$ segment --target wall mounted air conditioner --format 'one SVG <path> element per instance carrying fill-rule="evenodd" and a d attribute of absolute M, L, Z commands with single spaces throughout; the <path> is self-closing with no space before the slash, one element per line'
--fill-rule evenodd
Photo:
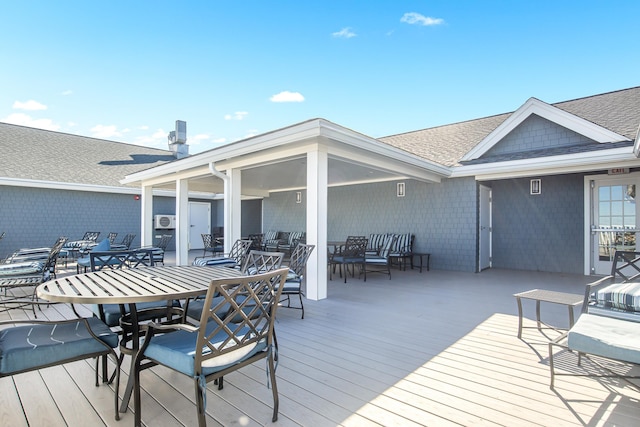
<path fill-rule="evenodd" d="M 176 215 L 154 215 L 154 221 L 155 229 L 176 229 Z"/>

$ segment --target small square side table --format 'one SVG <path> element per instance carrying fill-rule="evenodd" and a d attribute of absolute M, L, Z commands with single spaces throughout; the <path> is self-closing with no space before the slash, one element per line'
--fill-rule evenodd
<path fill-rule="evenodd" d="M 518 338 L 521 338 L 523 326 L 522 325 L 523 321 L 522 304 L 521 299 L 528 299 L 536 301 L 536 311 L 537 329 L 541 329 L 541 324 L 542 324 L 540 316 L 540 306 L 541 302 L 545 302 L 565 305 L 568 307 L 569 315 L 569 329 L 574 325 L 574 308 L 582 303 L 584 298 L 583 295 L 537 289 L 536 289 L 514 294 L 517 300 L 519 321 L 518 332 Z M 557 330 L 558 328 L 551 327 L 545 324 L 544 325 Z"/>

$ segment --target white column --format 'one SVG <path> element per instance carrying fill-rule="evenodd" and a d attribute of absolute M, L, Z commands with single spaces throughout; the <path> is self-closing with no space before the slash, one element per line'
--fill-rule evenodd
<path fill-rule="evenodd" d="M 177 223 L 175 232 L 176 256 L 176 265 L 188 265 L 188 250 L 189 224 L 188 201 L 189 185 L 187 179 L 181 179 L 176 181 L 176 219 Z"/>
<path fill-rule="evenodd" d="M 315 151 L 307 151 L 307 184 L 306 205 L 307 243 L 316 245 L 307 263 L 306 290 L 306 297 L 312 300 L 318 300 L 327 298 L 327 226 L 328 216 L 327 212 L 328 190 L 328 154 L 325 147 L 317 147 Z"/>
<path fill-rule="evenodd" d="M 225 252 L 229 252 L 234 242 L 242 237 L 241 234 L 241 170 L 235 169 L 231 169 L 226 171 L 228 178 L 225 182 L 224 203 L 224 218 Z"/>
<path fill-rule="evenodd" d="M 141 246 L 152 246 L 154 241 L 153 228 L 154 224 L 153 211 L 153 190 L 152 186 L 147 186 L 143 185 L 141 188 L 141 228 L 140 232 Z"/>

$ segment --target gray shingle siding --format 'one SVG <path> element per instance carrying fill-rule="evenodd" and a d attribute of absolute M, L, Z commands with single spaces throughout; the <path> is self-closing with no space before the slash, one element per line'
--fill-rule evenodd
<path fill-rule="evenodd" d="M 536 115 L 532 115 L 526 119 L 515 129 L 506 136 L 497 144 L 488 151 L 483 157 L 487 157 L 515 153 L 519 153 L 538 150 L 551 149 L 556 149 L 560 147 L 569 147 L 579 145 L 597 145 L 599 144 L 577 133 Z"/>
<path fill-rule="evenodd" d="M 100 240 L 107 237 L 108 232 L 119 232 L 116 241 L 120 241 L 128 232 L 137 234 L 134 246 L 140 244 L 140 201 L 136 201 L 132 195 L 123 195 L 115 194 L 0 186 L 0 233 L 6 230 L 6 236 L 0 243 L 0 257 L 4 257 L 16 250 L 21 248 L 50 247 L 59 236 L 65 236 L 72 240 L 80 239 L 86 231 L 101 231 Z"/>
<path fill-rule="evenodd" d="M 501 180 L 490 183 L 492 188 L 493 212 L 493 267 L 526 270 L 582 274 L 583 268 L 584 239 L 583 194 L 584 179 L 582 174 L 541 177 L 541 195 L 530 195 L 530 178 Z"/>
<path fill-rule="evenodd" d="M 475 180 L 470 178 L 444 180 L 439 184 L 427 184 L 415 181 L 405 181 L 406 197 L 396 197 L 396 182 L 391 182 L 330 188 L 328 195 L 328 240 L 343 240 L 349 235 L 368 235 L 372 233 L 411 233 L 415 235 L 414 251 L 432 253 L 431 264 L 435 269 L 466 271 L 472 272 L 476 270 L 477 225 L 476 220 L 477 205 Z M 265 231 L 270 229 L 291 231 L 305 228 L 305 204 L 295 204 L 295 192 L 277 193 L 263 201 Z"/>

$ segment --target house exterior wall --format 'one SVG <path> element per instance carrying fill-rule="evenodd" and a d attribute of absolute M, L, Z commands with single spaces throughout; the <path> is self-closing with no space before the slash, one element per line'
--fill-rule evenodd
<path fill-rule="evenodd" d="M 368 235 L 374 233 L 411 233 L 415 235 L 414 251 L 431 253 L 431 267 L 437 269 L 476 272 L 477 258 L 477 184 L 473 178 L 443 180 L 440 184 L 428 184 L 411 180 L 405 182 L 405 197 L 396 197 L 396 182 L 389 182 L 330 188 L 328 194 L 328 240 L 343 240 L 349 235 Z M 263 201 L 265 231 L 269 229 L 291 231 L 305 228 L 305 215 L 304 192 L 302 204 L 295 204 L 295 192 L 276 193 Z"/>
<path fill-rule="evenodd" d="M 489 184 L 492 189 L 492 267 L 497 268 L 583 274 L 584 238 L 584 218 L 583 173 L 566 175 L 541 177 L 541 195 L 530 195 L 530 178 L 514 179 L 494 181 Z"/>
<path fill-rule="evenodd" d="M 533 114 L 523 121 L 520 125 L 501 140 L 484 155 L 486 156 L 501 155 L 515 153 L 526 152 L 536 150 L 580 145 L 585 144 L 598 144 L 592 140 L 571 130 Z"/>
<path fill-rule="evenodd" d="M 137 236 L 133 243 L 134 247 L 140 243 L 140 202 L 131 195 L 31 188 L 25 187 L 0 186 L 0 233 L 6 230 L 6 237 L 0 241 L 0 257 L 5 257 L 20 248 L 50 247 L 61 236 L 65 236 L 72 240 L 80 239 L 86 231 L 101 231 L 100 239 L 106 238 L 109 232 L 118 232 L 117 243 L 128 233 L 135 233 Z"/>

